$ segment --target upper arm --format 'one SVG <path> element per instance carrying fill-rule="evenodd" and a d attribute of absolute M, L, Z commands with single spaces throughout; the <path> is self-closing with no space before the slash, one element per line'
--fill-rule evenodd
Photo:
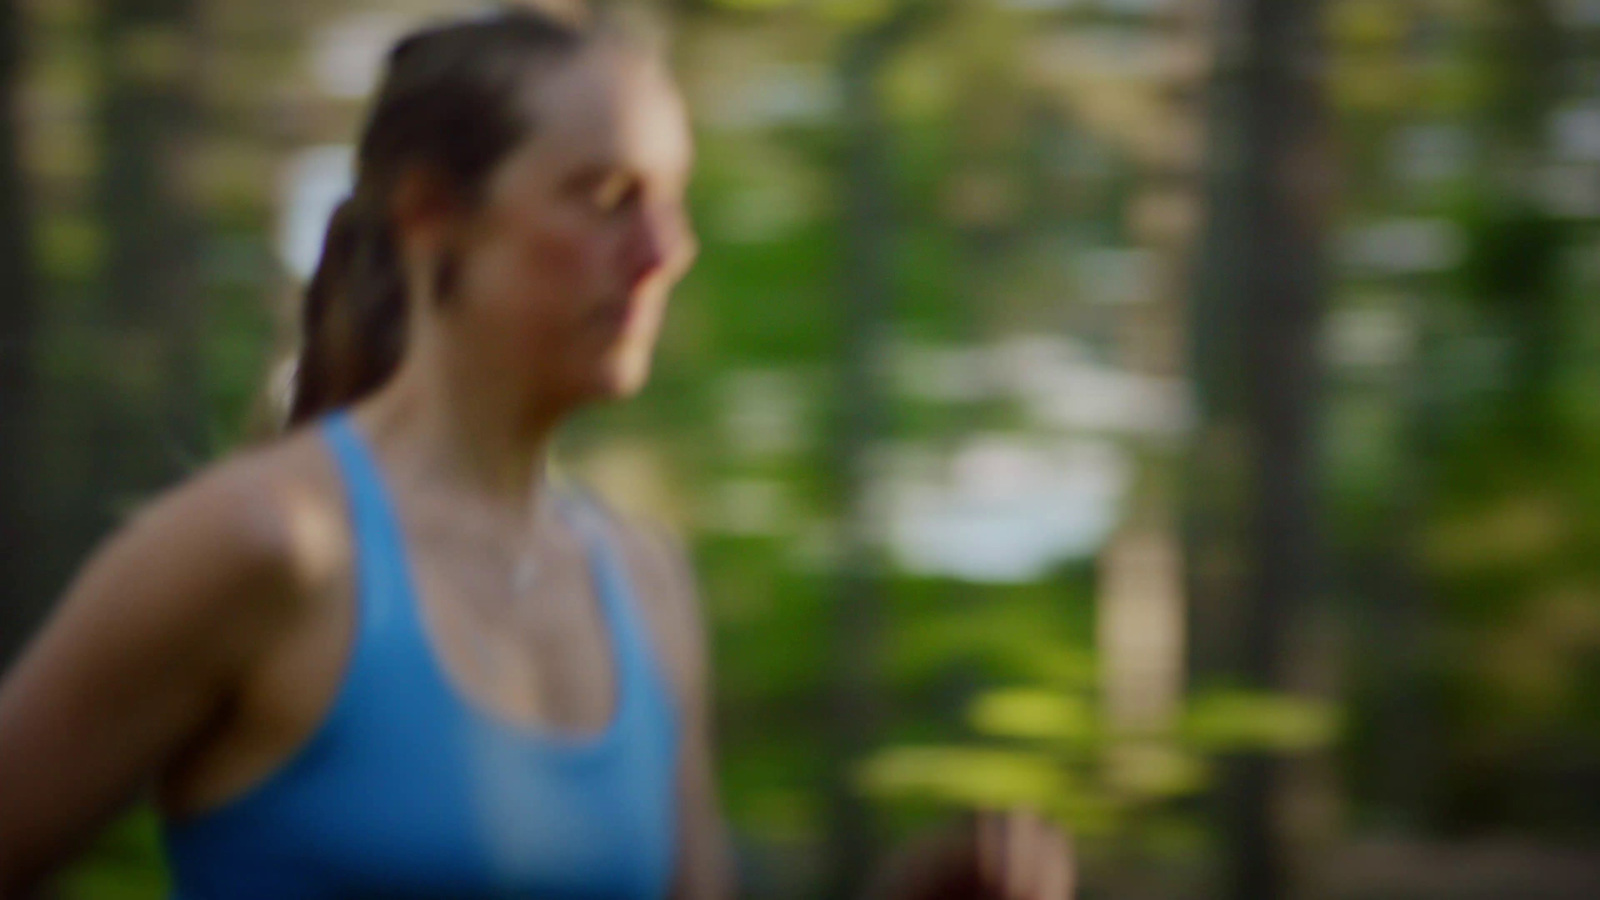
<path fill-rule="evenodd" d="M 292 585 L 288 532 L 259 493 L 238 476 L 212 474 L 174 492 L 139 515 L 102 548 L 81 571 L 49 621 L 0 685 L 0 896 L 7 896 L 57 863 L 200 732 L 282 618 Z"/>
<path fill-rule="evenodd" d="M 653 531 L 634 535 L 658 609 L 654 616 L 656 643 L 679 700 L 681 740 L 679 782 L 681 839 L 678 871 L 673 894 L 675 900 L 723 900 L 734 893 L 733 874 L 715 782 L 712 728 L 709 646 L 693 569 L 683 548 L 665 532 Z"/>

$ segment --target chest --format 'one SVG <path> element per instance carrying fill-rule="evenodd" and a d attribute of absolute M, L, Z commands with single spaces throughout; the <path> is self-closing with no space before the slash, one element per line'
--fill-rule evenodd
<path fill-rule="evenodd" d="M 596 575 L 587 558 L 573 548 L 557 546 L 538 557 L 535 579 L 519 580 L 505 554 L 453 536 L 420 530 L 410 561 L 417 613 L 428 651 L 445 678 L 464 699 L 500 719 L 578 734 L 597 733 L 616 710 L 619 679 L 615 629 L 600 598 Z"/>

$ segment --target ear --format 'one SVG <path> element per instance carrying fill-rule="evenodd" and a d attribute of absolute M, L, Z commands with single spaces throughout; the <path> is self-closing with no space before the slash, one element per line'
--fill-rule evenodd
<path fill-rule="evenodd" d="M 415 166 L 402 173 L 397 180 L 391 198 L 391 211 L 398 235 L 408 254 L 420 253 L 429 256 L 436 256 L 449 240 L 449 231 L 454 224 L 458 206 L 454 192 L 441 176 L 427 168 Z"/>

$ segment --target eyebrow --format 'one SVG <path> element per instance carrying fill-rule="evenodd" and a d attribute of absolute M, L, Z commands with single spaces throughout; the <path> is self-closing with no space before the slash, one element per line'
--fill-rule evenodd
<path fill-rule="evenodd" d="M 591 187 L 610 175 L 627 170 L 627 167 L 614 160 L 609 160 L 602 162 L 585 162 L 576 169 L 562 178 L 560 184 L 564 190 L 579 190 Z"/>
<path fill-rule="evenodd" d="M 649 170 L 620 159 L 610 158 L 599 161 L 586 161 L 560 179 L 559 183 L 562 190 L 579 191 L 593 187 L 606 178 L 617 174 L 645 181 L 657 176 L 672 180 L 687 181 L 694 171 L 692 154 L 684 158 L 681 165 L 674 165 L 669 168 L 663 167 L 658 171 Z"/>

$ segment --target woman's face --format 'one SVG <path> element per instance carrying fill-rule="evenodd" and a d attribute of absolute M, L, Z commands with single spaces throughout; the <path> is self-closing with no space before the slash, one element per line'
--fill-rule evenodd
<path fill-rule="evenodd" d="M 642 52 L 603 44 L 589 48 L 548 75 L 533 94 L 533 135 L 500 164 L 458 240 L 455 296 L 443 308 L 443 317 L 473 364 L 487 366 L 491 377 L 523 380 L 538 392 L 540 402 L 564 409 L 590 401 L 627 397 L 641 388 L 647 378 L 669 291 L 688 269 L 697 247 L 685 210 L 685 190 L 693 154 L 683 103 L 663 65 Z"/>

